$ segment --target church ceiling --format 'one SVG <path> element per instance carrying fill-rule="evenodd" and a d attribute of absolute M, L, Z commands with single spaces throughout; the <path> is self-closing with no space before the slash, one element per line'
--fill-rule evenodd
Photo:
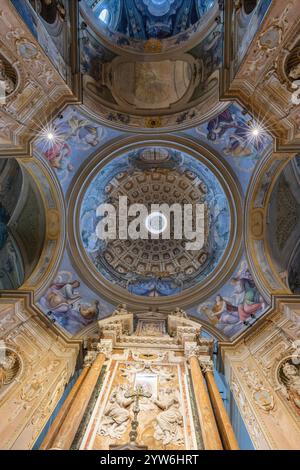
<path fill-rule="evenodd" d="M 100 318 L 110 315 L 117 302 L 125 302 L 135 311 L 153 307 L 167 310 L 179 304 L 211 331 L 215 330 L 220 337 L 231 340 L 248 328 L 268 310 L 272 295 L 267 295 L 257 274 L 258 267 L 269 275 L 269 264 L 264 248 L 262 223 L 248 224 L 249 193 L 257 221 L 264 211 L 273 179 L 283 167 L 282 154 L 272 161 L 273 139 L 267 129 L 254 139 L 251 131 L 262 123 L 254 120 L 252 105 L 243 93 L 237 102 L 219 100 L 223 91 L 231 99 L 243 79 L 255 87 L 266 70 L 270 71 L 267 78 L 274 83 L 272 63 L 277 41 L 291 46 L 284 68 L 290 77 L 295 73 L 298 43 L 293 35 L 287 43 L 288 24 L 292 24 L 292 0 L 282 16 L 278 12 L 276 24 L 264 21 L 271 2 L 237 2 L 233 24 L 238 40 L 234 63 L 227 64 L 229 57 L 224 40 L 224 16 L 221 2 L 194 0 L 124 0 L 80 1 L 78 53 L 83 91 L 76 98 L 69 82 L 71 65 L 63 40 L 68 34 L 61 29 L 64 15 L 70 20 L 70 13 L 62 1 L 56 13 L 45 6 L 40 10 L 31 8 L 28 2 L 12 2 L 23 19 L 21 32 L 16 14 L 12 30 L 4 31 L 0 49 L 2 69 L 6 77 L 6 106 L 0 108 L 1 141 L 5 145 L 27 144 L 34 130 L 26 128 L 36 110 L 42 108 L 45 96 L 59 108 L 54 116 L 46 111 L 50 127 L 56 137 L 50 144 L 38 138 L 32 140 L 32 158 L 23 152 L 23 165 L 35 179 L 46 214 L 40 213 L 36 226 L 45 226 L 45 241 L 40 261 L 31 274 L 23 272 L 26 288 L 35 290 L 38 305 L 44 315 L 66 334 L 83 335 Z M 203 245 L 192 254 L 187 253 L 182 240 L 119 240 L 100 243 L 95 234 L 99 219 L 96 212 L 99 204 L 117 200 L 121 196 L 128 196 L 129 203 L 190 203 L 195 200 L 203 203 Z M 295 219 L 294 200 L 278 183 L 279 202 L 290 210 L 291 222 Z M 1 202 L 1 244 L 6 243 L 6 232 L 11 208 Z M 20 217 L 22 223 L 30 219 L 30 210 L 38 198 L 28 192 L 28 207 Z M 253 261 L 247 234 L 250 229 L 255 234 L 253 244 L 260 256 Z M 279 223 L 278 244 L 283 246 L 288 237 Z M 239 75 L 247 61 L 252 75 Z M 297 122 L 296 109 L 291 105 L 290 122 Z M 259 51 L 251 50 L 257 44 L 260 27 L 262 32 Z M 33 229 L 20 237 L 34 240 Z M 262 176 L 259 172 L 266 161 L 271 162 Z M 287 100 L 292 96 L 291 83 L 285 93 Z M 267 60 L 262 60 L 262 52 L 268 50 Z M 249 50 L 257 58 L 249 62 Z M 0 160 L 0 174 L 6 171 Z M 292 266 L 299 261 L 296 253 Z M 8 204 L 16 204 L 11 197 Z"/>
<path fill-rule="evenodd" d="M 209 18 L 200 22 L 196 30 L 186 30 L 180 35 L 173 38 L 174 43 L 169 43 L 167 39 L 152 38 L 146 41 L 132 39 L 110 35 L 109 40 L 104 40 L 97 26 L 101 26 L 101 21 L 94 22 L 86 8 L 85 2 L 81 2 L 80 18 L 81 24 L 80 56 L 83 79 L 83 104 L 94 112 L 103 123 L 112 127 L 129 130 L 142 130 L 151 133 L 153 128 L 162 131 L 187 127 L 205 120 L 206 116 L 218 111 L 223 106 L 219 101 L 219 74 L 223 59 L 223 42 L 221 13 L 217 1 L 211 6 Z M 182 0 L 175 0 L 173 6 L 183 4 Z M 184 9 L 189 15 L 190 9 Z"/>

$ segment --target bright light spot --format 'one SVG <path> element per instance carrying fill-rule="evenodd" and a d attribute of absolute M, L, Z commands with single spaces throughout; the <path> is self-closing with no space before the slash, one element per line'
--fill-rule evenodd
<path fill-rule="evenodd" d="M 109 20 L 109 13 L 108 9 L 104 8 L 105 9 L 102 9 L 99 15 L 99 18 L 103 23 L 107 24 Z"/>
<path fill-rule="evenodd" d="M 146 217 L 145 224 L 146 228 L 150 233 L 155 234 L 159 234 L 163 232 L 164 232 L 167 227 L 167 219 L 165 215 L 160 212 L 156 211 L 158 212 L 152 212 Z"/>
<path fill-rule="evenodd" d="M 37 142 L 42 145 L 44 151 L 45 150 L 50 149 L 54 147 L 55 145 L 62 144 L 63 140 L 63 135 L 60 134 L 57 129 L 53 123 L 48 123 L 45 125 L 41 126 L 37 136 Z"/>
<path fill-rule="evenodd" d="M 260 123 L 254 121 L 250 121 L 248 124 L 247 135 L 247 139 L 249 143 L 253 144 L 257 147 L 261 147 L 261 146 L 267 137 L 267 132 L 264 126 Z"/>

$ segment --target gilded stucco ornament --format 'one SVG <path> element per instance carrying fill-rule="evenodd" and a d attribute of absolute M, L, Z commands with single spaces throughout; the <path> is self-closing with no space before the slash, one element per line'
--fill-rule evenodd
<path fill-rule="evenodd" d="M 300 363 L 298 355 L 290 355 L 282 358 L 277 367 L 276 376 L 276 380 L 279 385 L 278 389 L 280 393 L 285 399 L 299 420 L 300 414 Z"/>
<path fill-rule="evenodd" d="M 242 415 L 248 431 L 252 441 L 256 449 L 264 449 L 265 443 L 265 439 L 259 423 L 249 404 L 246 396 L 244 392 L 238 382 L 234 374 L 232 374 L 231 389 L 235 398 L 241 414 Z"/>
<path fill-rule="evenodd" d="M 112 313 L 112 316 L 127 315 L 132 313 L 127 310 L 127 306 L 124 302 L 124 304 L 120 304 Z"/>
<path fill-rule="evenodd" d="M 155 38 L 149 38 L 151 39 L 147 40 L 144 46 L 144 49 L 146 53 L 160 53 L 162 50 L 163 46 L 161 41 Z"/>
<path fill-rule="evenodd" d="M 105 354 L 106 358 L 110 358 L 113 350 L 113 344 L 112 340 L 106 339 L 102 339 L 98 345 L 97 347 L 97 351 L 101 353 Z"/>
<path fill-rule="evenodd" d="M 172 315 L 180 318 L 188 318 L 187 313 L 182 309 L 178 307 L 176 307 L 174 311 L 170 314 Z"/>
<path fill-rule="evenodd" d="M 5 390 L 5 386 L 10 385 L 17 377 L 21 370 L 21 360 L 18 354 L 14 351 L 9 348 L 5 348 L 2 350 L 0 344 L 0 393 Z"/>
<path fill-rule="evenodd" d="M 214 365 L 212 360 L 208 357 L 202 356 L 202 357 L 200 356 L 199 360 L 201 369 L 204 374 L 205 374 L 208 372 L 213 372 L 214 368 Z"/>
<path fill-rule="evenodd" d="M 184 349 L 185 357 L 188 359 L 192 357 L 202 358 L 200 359 L 204 361 L 210 359 L 212 352 L 212 350 L 213 340 L 206 340 L 205 338 L 201 338 L 198 342 L 188 342 L 188 341 L 184 343 Z"/>
<path fill-rule="evenodd" d="M 263 411 L 268 412 L 272 411 L 274 409 L 275 405 L 274 397 L 270 390 L 264 387 L 263 383 L 259 376 L 257 372 L 247 367 L 241 367 L 237 369 L 241 372 L 241 373 L 245 380 L 248 387 L 251 391 L 254 402 L 260 407 Z"/>

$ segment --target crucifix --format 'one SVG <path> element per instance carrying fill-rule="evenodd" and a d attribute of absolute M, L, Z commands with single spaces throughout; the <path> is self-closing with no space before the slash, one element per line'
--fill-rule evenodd
<path fill-rule="evenodd" d="M 139 424 L 137 419 L 140 411 L 140 407 L 139 404 L 140 398 L 151 398 L 152 393 L 144 389 L 143 385 L 138 385 L 131 390 L 130 390 L 124 394 L 125 398 L 134 398 L 134 402 L 133 409 L 134 417 L 131 423 L 131 430 L 129 434 L 130 438 L 130 442 L 120 446 L 110 445 L 110 450 L 146 450 L 148 446 L 142 446 L 137 444 L 136 440 L 138 435 L 137 429 Z"/>

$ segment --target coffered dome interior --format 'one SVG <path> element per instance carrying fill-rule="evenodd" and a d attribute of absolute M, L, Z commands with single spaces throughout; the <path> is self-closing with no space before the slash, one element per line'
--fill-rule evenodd
<path fill-rule="evenodd" d="M 89 259 L 100 274 L 113 283 L 136 295 L 155 296 L 165 296 L 177 294 L 200 283 L 216 269 L 226 249 L 230 234 L 230 209 L 225 193 L 220 183 L 212 171 L 195 158 L 172 149 L 160 147 L 151 147 L 136 150 L 116 158 L 102 168 L 90 183 L 83 197 L 80 214 L 80 231 L 83 248 Z M 126 196 L 128 207 L 134 204 L 142 204 L 153 217 L 152 222 L 155 230 L 163 220 L 155 219 L 155 205 L 165 204 L 169 207 L 176 204 L 183 209 L 185 205 L 201 204 L 203 208 L 203 222 L 197 228 L 193 220 L 193 228 L 203 240 L 198 249 L 186 250 L 188 240 L 183 229 L 183 239 L 176 239 L 174 232 L 176 228 L 174 215 L 170 219 L 170 239 L 164 239 L 163 232 L 154 238 L 149 232 L 147 239 L 120 238 L 104 240 L 100 240 L 95 232 L 100 219 L 96 214 L 97 208 L 104 203 L 111 203 L 119 212 L 120 198 Z M 129 216 L 128 223 L 135 218 Z M 117 219 L 117 231 L 120 223 Z M 145 218 L 144 223 L 149 227 Z"/>

